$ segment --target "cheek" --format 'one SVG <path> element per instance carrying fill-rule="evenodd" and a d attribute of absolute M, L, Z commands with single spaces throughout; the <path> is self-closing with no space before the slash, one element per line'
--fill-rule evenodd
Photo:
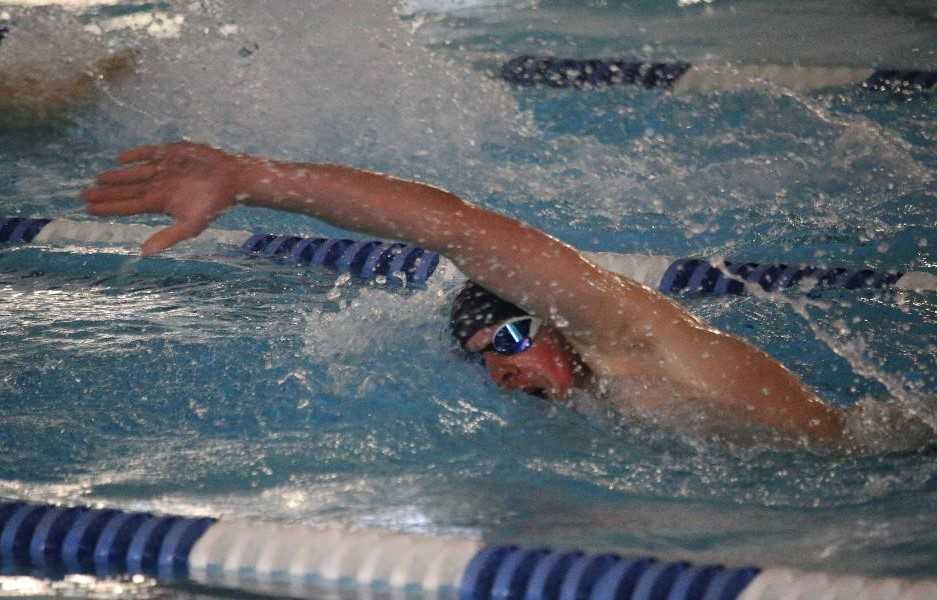
<path fill-rule="evenodd" d="M 496 377 L 503 369 L 502 365 L 501 365 L 499 359 L 486 355 L 482 357 L 482 362 L 488 372 L 492 377 Z"/>
<path fill-rule="evenodd" d="M 516 355 L 508 356 L 486 353 L 483 358 L 488 373 L 497 383 L 511 387 L 523 387 L 527 385 L 545 386 L 564 389 L 573 387 L 575 379 L 573 361 L 553 344 L 536 345 L 526 352 Z"/>
<path fill-rule="evenodd" d="M 557 383 L 563 386 L 571 387 L 574 379 L 573 366 L 565 357 L 555 357 L 551 360 L 547 361 L 547 368 L 551 374 L 551 378 Z"/>
<path fill-rule="evenodd" d="M 491 377 L 497 380 L 503 375 L 507 373 L 516 373 L 521 369 L 511 359 L 495 354 L 487 354 L 483 356 L 483 363 L 487 371 Z"/>
<path fill-rule="evenodd" d="M 572 364 L 566 355 L 557 351 L 553 348 L 542 348 L 540 351 L 530 355 L 530 361 L 529 365 L 531 370 L 535 370 L 550 380 L 552 386 L 567 387 L 571 385 L 574 378 Z"/>

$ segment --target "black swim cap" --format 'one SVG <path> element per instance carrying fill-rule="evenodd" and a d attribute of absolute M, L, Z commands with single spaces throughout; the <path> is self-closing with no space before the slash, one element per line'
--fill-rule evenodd
<path fill-rule="evenodd" d="M 467 342 L 479 331 L 490 325 L 498 323 L 514 317 L 530 314 L 511 303 L 504 300 L 474 282 L 468 281 L 453 301 L 450 317 L 450 331 L 464 349 Z"/>

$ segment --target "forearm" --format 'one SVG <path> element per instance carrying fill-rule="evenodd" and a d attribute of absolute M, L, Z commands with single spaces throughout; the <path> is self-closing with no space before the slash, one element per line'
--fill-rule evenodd
<path fill-rule="evenodd" d="M 454 262 L 469 276 L 480 281 L 490 280 L 499 269 L 514 267 L 522 246 L 536 247 L 542 252 L 562 253 L 567 251 L 564 245 L 540 232 L 526 227 L 517 221 L 474 205 L 440 188 L 343 166 L 273 162 L 248 157 L 240 179 L 239 200 L 244 204 L 303 213 L 342 228 L 385 238 L 403 240 L 442 254 Z"/>
<path fill-rule="evenodd" d="M 575 249 L 545 233 L 506 216 L 481 208 L 437 187 L 341 166 L 274 162 L 253 158 L 243 158 L 238 190 L 241 203 L 308 214 L 340 227 L 387 238 L 406 240 L 442 254 L 454 262 L 466 275 L 508 300 L 542 316 L 568 322 L 573 329 L 595 330 L 594 323 L 636 322 L 638 318 L 648 319 L 651 313 L 675 311 L 675 307 L 632 281 L 626 281 L 590 264 Z"/>
<path fill-rule="evenodd" d="M 235 191 L 238 201 L 246 205 L 259 206 L 307 214 L 342 228 L 392 239 L 406 240 L 440 252 L 454 248 L 466 237 L 465 226 L 482 222 L 487 215 L 481 215 L 478 208 L 441 189 L 380 174 L 336 165 L 289 163 L 270 161 L 252 157 L 239 157 L 241 166 Z"/>
<path fill-rule="evenodd" d="M 421 245 L 451 258 L 466 275 L 503 298 L 555 323 L 573 341 L 610 346 L 616 344 L 622 330 L 644 319 L 675 312 L 666 300 L 638 285 L 592 265 L 573 248 L 514 219 L 477 207 L 440 188 L 341 166 L 277 162 L 249 156 L 231 154 L 204 145 L 183 143 L 139 147 L 122 153 L 119 159 L 126 167 L 98 175 L 96 185 L 82 192 L 91 214 L 106 216 L 151 212 L 171 215 L 175 222 L 147 239 L 140 249 L 144 255 L 156 253 L 197 234 L 234 202 L 304 213 L 343 228 Z"/>

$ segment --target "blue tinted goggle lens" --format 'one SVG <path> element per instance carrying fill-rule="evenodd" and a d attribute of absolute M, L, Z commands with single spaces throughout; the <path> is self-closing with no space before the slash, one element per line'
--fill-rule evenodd
<path fill-rule="evenodd" d="M 504 355 L 516 354 L 527 350 L 532 344 L 533 338 L 536 334 L 540 324 L 539 320 L 532 317 L 521 317 L 501 325 L 494 334 L 492 340 L 492 346 L 495 352 Z"/>

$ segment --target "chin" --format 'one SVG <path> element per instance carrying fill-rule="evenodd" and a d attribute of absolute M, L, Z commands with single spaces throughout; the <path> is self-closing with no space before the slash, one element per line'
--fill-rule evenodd
<path fill-rule="evenodd" d="M 551 400 L 564 400 L 569 397 L 572 388 L 568 387 L 553 387 L 540 390 L 541 395 L 539 397 Z"/>
<path fill-rule="evenodd" d="M 543 400 L 561 400 L 568 396 L 569 391 L 570 390 L 551 386 L 538 386 L 537 385 L 524 387 L 519 389 L 527 394 Z"/>

